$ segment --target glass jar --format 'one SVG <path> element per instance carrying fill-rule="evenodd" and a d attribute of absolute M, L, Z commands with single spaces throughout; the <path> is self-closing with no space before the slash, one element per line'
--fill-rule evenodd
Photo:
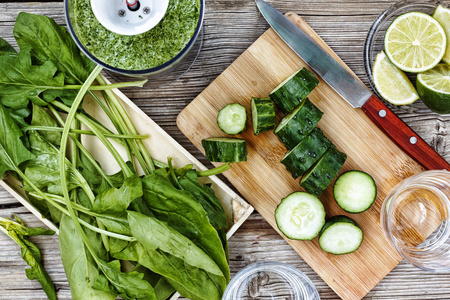
<path fill-rule="evenodd" d="M 391 244 L 395 247 L 402 257 L 414 265 L 424 270 L 436 272 L 450 272 L 450 227 L 449 223 L 450 203 L 450 171 L 434 171 L 427 171 L 411 177 L 401 182 L 389 193 L 384 202 L 381 211 L 381 224 L 385 235 Z"/>
<path fill-rule="evenodd" d="M 223 296 L 222 300 L 270 299 L 305 300 L 320 300 L 319 295 L 314 285 L 308 277 L 301 271 L 287 264 L 276 262 L 262 262 L 250 265 L 241 270 L 235 275 L 229 284 Z"/>

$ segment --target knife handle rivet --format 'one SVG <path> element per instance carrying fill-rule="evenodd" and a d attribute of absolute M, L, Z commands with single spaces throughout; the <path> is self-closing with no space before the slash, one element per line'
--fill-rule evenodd
<path fill-rule="evenodd" d="M 379 112 L 379 116 L 384 118 L 386 115 L 387 114 L 385 110 L 380 110 Z"/>
<path fill-rule="evenodd" d="M 417 138 L 413 136 L 413 137 L 410 138 L 410 143 L 412 144 L 416 144 L 418 140 L 417 139 Z"/>

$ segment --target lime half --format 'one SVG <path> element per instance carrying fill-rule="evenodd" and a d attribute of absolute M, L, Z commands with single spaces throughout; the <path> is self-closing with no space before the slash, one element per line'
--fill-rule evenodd
<path fill-rule="evenodd" d="M 438 5 L 433 15 L 433 19 L 434 17 L 440 24 L 443 28 L 446 34 L 447 40 L 447 46 L 446 51 L 442 59 L 445 63 L 450 63 L 450 9 L 442 6 L 443 5 Z"/>
<path fill-rule="evenodd" d="M 430 69 L 437 65 L 441 60 L 446 50 L 446 36 L 444 30 L 437 20 L 426 14 L 418 12 L 411 12 L 399 16 L 392 22 L 387 31 L 385 37 L 385 51 L 390 60 L 399 68 L 404 71 L 417 73 L 425 71 Z"/>
<path fill-rule="evenodd" d="M 427 107 L 433 111 L 442 114 L 450 114 L 450 64 L 438 64 L 436 67 L 430 70 L 423 73 L 418 74 L 417 79 L 417 89 L 421 98 Z"/>
<path fill-rule="evenodd" d="M 377 54 L 373 68 L 373 78 L 376 89 L 385 100 L 396 105 L 403 105 L 410 104 L 417 100 L 419 97 L 414 87 L 406 75 L 390 61 L 383 51 Z"/>

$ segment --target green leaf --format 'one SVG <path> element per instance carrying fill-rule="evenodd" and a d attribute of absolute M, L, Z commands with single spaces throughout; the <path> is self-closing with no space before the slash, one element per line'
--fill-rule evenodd
<path fill-rule="evenodd" d="M 112 300 L 116 299 L 116 295 L 114 293 L 102 291 L 99 289 L 94 289 L 92 286 L 100 275 L 97 265 L 85 247 L 81 237 L 77 231 L 73 222 L 70 217 L 64 216 L 61 221 L 59 229 L 59 243 L 62 261 L 67 278 L 70 286 L 71 294 L 73 300 L 84 300 L 88 299 L 103 300 Z"/>
<path fill-rule="evenodd" d="M 121 266 L 119 261 L 115 260 L 110 262 L 106 262 L 102 260 L 98 260 L 99 266 L 105 276 L 114 289 L 118 292 L 120 297 L 124 299 L 152 299 L 156 300 L 153 288 L 147 280 L 143 280 L 144 274 L 134 271 L 126 273 L 120 271 Z"/>
<path fill-rule="evenodd" d="M 105 191 L 100 194 L 95 198 L 93 206 L 93 210 L 98 213 L 121 213 L 125 211 L 133 200 L 143 195 L 142 183 L 139 177 L 134 175 L 125 179 L 122 185 L 119 189 L 113 187 Z"/>
<path fill-rule="evenodd" d="M 48 142 L 38 133 L 34 131 L 29 131 L 29 137 L 30 143 L 33 154 L 35 154 L 35 158 L 29 161 L 25 170 L 25 174 L 37 187 L 43 191 L 46 191 L 52 194 L 62 195 L 62 190 L 59 165 L 59 150 Z M 68 174 L 68 189 L 71 190 L 81 185 L 73 172 L 69 171 L 66 165 L 66 170 Z M 32 191 L 32 188 L 25 184 L 24 187 L 26 191 Z"/>
<path fill-rule="evenodd" d="M 0 56 L 5 55 L 17 54 L 17 53 L 13 47 L 7 42 L 4 39 L 0 38 Z"/>
<path fill-rule="evenodd" d="M 14 120 L 19 127 L 22 127 L 20 128 L 30 125 L 24 119 L 29 117 L 31 113 L 30 109 L 26 108 L 19 109 L 17 110 L 10 108 L 7 109 L 10 115 Z"/>
<path fill-rule="evenodd" d="M 54 127 L 59 127 L 57 122 L 47 113 L 45 109 L 37 105 L 33 104 L 33 111 L 32 116 L 31 125 L 39 126 Z M 45 140 L 55 145 L 60 145 L 61 137 L 63 132 L 57 131 L 43 131 L 39 133 Z"/>
<path fill-rule="evenodd" d="M 24 145 L 21 138 L 24 135 L 13 119 L 8 113 L 6 109 L 3 105 L 0 105 L 0 178 L 7 170 L 13 170 L 17 167 L 22 163 L 29 160 L 33 159 L 35 157 Z"/>
<path fill-rule="evenodd" d="M 226 281 L 223 275 L 219 276 L 206 272 L 204 269 L 191 266 L 182 259 L 165 252 L 160 249 L 152 250 L 146 247 L 142 244 L 138 242 L 131 242 L 122 252 L 114 254 L 116 258 L 124 260 L 136 261 L 154 272 L 162 275 L 183 296 L 195 300 L 218 300 L 222 299 L 222 295 L 226 286 Z"/>
<path fill-rule="evenodd" d="M 176 288 L 184 296 L 194 299 L 220 299 L 223 292 L 227 284 L 227 280 L 218 266 L 204 251 L 199 248 L 190 240 L 163 222 L 151 217 L 136 212 L 128 211 L 128 218 L 131 230 L 138 243 L 132 243 L 117 257 L 128 257 L 128 259 L 137 261 L 154 272 L 162 275 L 168 279 L 170 284 Z"/>
<path fill-rule="evenodd" d="M 192 241 L 209 256 L 213 259 L 215 263 L 219 266 L 227 280 L 229 280 L 230 273 L 226 255 L 222 243 L 218 234 L 214 227 L 210 224 L 208 217 L 204 209 L 197 199 L 189 192 L 176 189 L 169 180 L 162 176 L 154 174 L 150 174 L 142 179 L 144 194 L 143 198 L 152 211 L 156 218 L 165 222 L 171 227 Z"/>
<path fill-rule="evenodd" d="M 17 109 L 26 108 L 29 101 L 42 106 L 53 100 L 58 96 L 62 96 L 63 93 L 49 95 L 44 98 L 40 95 L 45 93 L 49 90 L 61 88 L 64 84 L 64 76 L 61 72 L 56 76 L 57 68 L 51 61 L 47 61 L 40 66 L 32 65 L 31 58 L 29 50 L 23 50 L 16 56 L 0 56 L 0 90 L 0 100 L 3 105 Z"/>
<path fill-rule="evenodd" d="M 35 279 L 39 281 L 44 291 L 50 300 L 56 300 L 56 292 L 52 281 L 47 273 L 41 264 L 41 254 L 37 246 L 26 239 L 25 236 L 31 236 L 43 234 L 47 235 L 55 233 L 53 231 L 40 228 L 32 228 L 26 227 L 20 219 L 16 215 L 15 217 L 17 222 L 14 222 L 8 219 L 0 218 L 0 225 L 3 232 L 4 232 L 21 247 L 21 255 L 24 260 L 31 268 L 25 270 L 27 277 L 31 280 Z"/>
<path fill-rule="evenodd" d="M 228 225 L 227 224 L 226 215 L 224 210 L 219 200 L 216 196 L 214 191 L 210 186 L 206 185 L 201 186 L 198 181 L 197 172 L 194 170 L 189 170 L 184 177 L 180 177 L 179 181 L 183 189 L 187 190 L 195 196 L 205 210 L 208 216 L 210 222 L 216 230 L 223 229 L 227 229 Z"/>
<path fill-rule="evenodd" d="M 45 16 L 32 14 L 21 12 L 18 16 L 14 28 L 14 36 L 21 50 L 29 48 L 33 49 L 34 58 L 42 64 L 48 61 L 54 62 L 58 70 L 66 75 L 65 84 L 79 84 L 85 81 L 95 66 L 92 61 L 81 53 L 70 35 L 64 27 L 60 26 L 52 19 Z"/>

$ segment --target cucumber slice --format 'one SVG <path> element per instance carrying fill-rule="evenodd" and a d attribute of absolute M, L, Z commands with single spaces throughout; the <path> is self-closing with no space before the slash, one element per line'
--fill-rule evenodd
<path fill-rule="evenodd" d="M 360 246 L 364 237 L 363 232 L 354 220 L 345 216 L 334 216 L 327 221 L 322 230 L 320 235 L 319 242 L 320 247 L 325 251 L 332 254 L 340 255 L 355 252 Z"/>
<path fill-rule="evenodd" d="M 294 110 L 284 117 L 274 131 L 275 135 L 283 142 L 288 150 L 292 149 L 311 132 L 320 120 L 323 114 L 319 109 L 306 98 L 302 103 L 297 106 Z"/>
<path fill-rule="evenodd" d="M 374 179 L 368 174 L 362 171 L 352 170 L 344 173 L 339 176 L 334 185 L 333 194 L 334 192 L 334 197 L 338 205 L 345 211 L 351 213 L 360 213 L 365 211 L 370 208 L 376 199 L 377 193 L 377 188 Z"/>
<path fill-rule="evenodd" d="M 304 174 L 326 151 L 331 145 L 331 142 L 328 140 L 320 129 L 316 127 L 312 131 L 308 136 L 303 139 L 300 143 L 284 156 L 281 162 L 292 175 L 294 179 L 295 179 Z"/>
<path fill-rule="evenodd" d="M 318 196 L 328 187 L 336 176 L 346 160 L 347 156 L 343 153 L 337 150 L 337 149 L 333 144 L 325 153 L 317 162 L 317 163 L 308 170 L 302 178 L 300 182 L 300 185 L 305 188 L 307 192 Z"/>
<path fill-rule="evenodd" d="M 262 132 L 272 130 L 275 126 L 275 111 L 273 103 L 270 98 L 251 98 L 251 114 L 254 134 L 257 135 Z"/>
<path fill-rule="evenodd" d="M 282 199 L 275 212 L 275 217 L 279 230 L 287 237 L 291 239 L 302 240 L 310 240 L 316 237 L 320 233 L 321 229 L 325 223 L 325 213 L 324 206 L 318 198 L 305 192 L 295 192 L 283 199 Z"/>
<path fill-rule="evenodd" d="M 202 140 L 202 145 L 205 150 L 205 156 L 212 162 L 237 162 L 246 161 L 247 153 L 247 146 L 246 141 L 242 139 L 232 138 L 208 138 Z"/>
<path fill-rule="evenodd" d="M 220 129 L 224 132 L 231 135 L 239 134 L 245 130 L 247 119 L 247 113 L 245 107 L 242 105 L 237 103 L 233 103 L 227 105 L 220 110 L 217 117 L 217 123 Z"/>
<path fill-rule="evenodd" d="M 270 97 L 280 109 L 285 113 L 287 113 L 291 111 L 310 94 L 311 91 L 318 85 L 319 81 L 314 74 L 305 68 L 303 68 L 298 71 L 286 79 L 281 83 L 270 93 Z"/>

